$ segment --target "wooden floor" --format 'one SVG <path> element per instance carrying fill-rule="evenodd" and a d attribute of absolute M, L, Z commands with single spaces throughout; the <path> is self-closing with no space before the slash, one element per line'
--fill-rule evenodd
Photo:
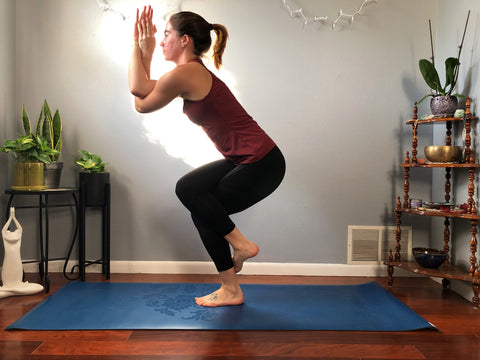
<path fill-rule="evenodd" d="M 46 294 L 0 299 L 0 360 L 20 360 L 24 359 L 47 360 L 67 359 L 72 360 L 151 360 L 155 359 L 172 360 L 217 360 L 221 359 L 242 360 L 260 359 L 265 360 L 292 359 L 298 360 L 315 359 L 383 359 L 480 360 L 480 310 L 474 310 L 469 302 L 427 278 L 396 278 L 392 292 L 395 296 L 437 327 L 440 331 L 426 330 L 410 332 L 259 331 L 169 331 L 165 330 L 123 331 L 4 331 L 5 327 L 26 313 L 45 298 Z M 355 284 L 374 280 L 386 287 L 386 278 L 334 277 L 255 276 L 241 276 L 241 283 L 337 284 Z M 209 275 L 184 275 L 112 274 L 111 282 L 215 282 L 216 278 Z M 50 294 L 67 282 L 61 274 L 52 274 Z M 103 281 L 100 274 L 87 274 L 87 281 Z M 35 275 L 27 273 L 27 280 L 38 282 Z"/>

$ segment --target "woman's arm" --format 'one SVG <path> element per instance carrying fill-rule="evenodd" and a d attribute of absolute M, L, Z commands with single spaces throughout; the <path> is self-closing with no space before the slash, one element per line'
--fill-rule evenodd
<path fill-rule="evenodd" d="M 136 19 L 134 28 L 133 39 L 134 43 L 129 64 L 129 88 L 131 93 L 135 96 L 143 98 L 149 94 L 154 89 L 156 81 L 150 79 L 150 67 L 156 44 L 155 34 L 156 32 L 156 27 L 152 24 L 153 10 L 149 5 L 148 10 L 145 6 L 140 17 L 139 16 L 139 10 L 137 9 Z"/>
<path fill-rule="evenodd" d="M 156 82 L 152 91 L 145 97 L 135 97 L 135 107 L 138 112 L 143 113 L 149 113 L 162 108 L 176 98 L 183 95 L 185 93 L 185 89 L 188 85 L 185 79 L 185 75 L 181 69 L 177 67 L 171 71 L 165 74 L 158 80 Z"/>
<path fill-rule="evenodd" d="M 134 96 L 143 98 L 148 95 L 153 89 L 155 85 L 155 81 L 150 79 L 145 68 L 143 64 L 142 59 L 141 51 L 138 45 L 134 45 L 133 47 L 129 65 L 129 69 L 128 73 L 129 79 L 129 90 Z"/>

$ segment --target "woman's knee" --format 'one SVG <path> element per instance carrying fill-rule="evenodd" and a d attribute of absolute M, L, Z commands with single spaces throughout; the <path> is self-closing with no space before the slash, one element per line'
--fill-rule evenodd
<path fill-rule="evenodd" d="M 191 187 L 187 184 L 189 184 L 188 180 L 186 180 L 184 176 L 177 181 L 175 189 L 175 193 L 179 199 L 183 202 L 188 197 L 191 192 Z"/>

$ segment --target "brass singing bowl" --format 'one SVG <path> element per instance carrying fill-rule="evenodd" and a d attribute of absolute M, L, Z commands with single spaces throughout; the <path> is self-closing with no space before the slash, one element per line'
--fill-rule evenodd
<path fill-rule="evenodd" d="M 425 157 L 432 162 L 457 162 L 461 159 L 462 155 L 462 146 L 425 146 L 424 151 Z"/>

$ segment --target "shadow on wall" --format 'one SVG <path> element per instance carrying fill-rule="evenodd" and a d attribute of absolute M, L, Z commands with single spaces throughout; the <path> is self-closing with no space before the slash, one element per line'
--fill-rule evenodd
<path fill-rule="evenodd" d="M 397 120 L 397 126 L 393 131 L 393 136 L 397 142 L 396 147 L 397 149 L 395 158 L 393 159 L 391 168 L 387 173 L 391 191 L 390 200 L 385 206 L 382 222 L 385 226 L 395 226 L 396 222 L 395 210 L 399 196 L 402 208 L 404 205 L 404 194 L 405 174 L 404 170 L 401 166 L 405 161 L 407 151 L 411 162 L 412 156 L 412 127 L 405 123 L 413 117 L 414 103 L 422 97 L 412 74 L 408 74 L 403 76 L 402 86 L 406 99 L 409 100 L 409 106 L 402 112 Z M 430 172 L 421 172 L 417 171 L 414 173 L 410 172 L 410 180 L 409 197 L 423 198 L 427 198 L 429 190 L 431 186 L 432 176 Z M 418 242 L 428 243 L 430 239 L 428 219 L 424 218 L 414 217 L 402 216 L 400 225 L 411 226 L 415 229 L 415 236 Z M 417 152 L 417 158 L 423 157 L 423 152 L 422 141 L 431 141 L 432 135 L 432 128 L 423 128 L 419 137 Z M 427 105 L 421 104 L 418 109 L 418 116 L 420 117 Z"/>
<path fill-rule="evenodd" d="M 397 207 L 397 202 L 399 195 L 403 205 L 403 194 L 404 174 L 400 166 L 404 161 L 407 149 L 411 143 L 410 128 L 405 125 L 406 119 L 400 116 L 398 120 L 398 126 L 393 130 L 395 139 L 397 139 L 397 151 L 395 159 L 392 160 L 392 165 L 391 170 L 387 171 L 388 179 L 391 191 L 390 199 L 389 203 L 385 204 L 385 208 L 382 223 L 386 226 L 391 226 L 395 224 L 395 218 L 393 209 Z"/>

